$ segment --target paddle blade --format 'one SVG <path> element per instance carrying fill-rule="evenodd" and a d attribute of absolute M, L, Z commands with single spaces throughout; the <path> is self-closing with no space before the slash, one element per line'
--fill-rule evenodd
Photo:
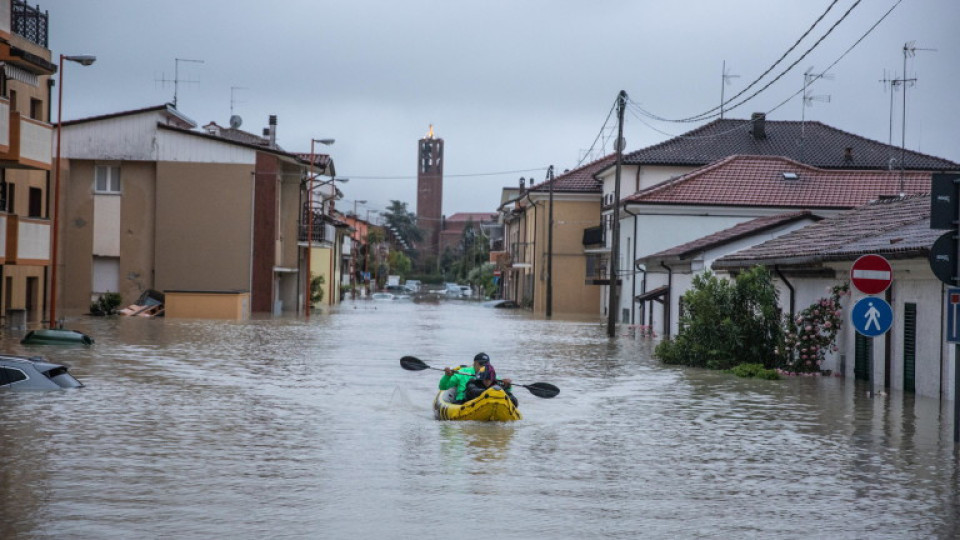
<path fill-rule="evenodd" d="M 426 363 L 415 357 L 409 356 L 405 356 L 400 359 L 401 367 L 406 370 L 417 371 L 425 370 L 431 368 Z"/>
<path fill-rule="evenodd" d="M 534 395 L 541 398 L 552 398 L 558 395 L 560 391 L 559 388 L 551 384 L 542 382 L 539 382 L 528 385 L 518 385 L 526 388 Z"/>

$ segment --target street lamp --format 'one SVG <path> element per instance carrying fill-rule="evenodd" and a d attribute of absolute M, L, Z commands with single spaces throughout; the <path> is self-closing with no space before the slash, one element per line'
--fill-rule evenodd
<path fill-rule="evenodd" d="M 308 227 L 307 250 L 306 273 L 306 288 L 305 317 L 309 319 L 312 300 L 312 275 L 311 271 L 313 230 L 313 199 L 314 183 L 315 147 L 315 143 L 330 145 L 334 144 L 335 140 L 331 138 L 321 139 L 317 139 L 311 138 L 311 146 L 309 172 L 308 205 Z"/>
<path fill-rule="evenodd" d="M 63 72 L 64 60 L 75 62 L 87 67 L 95 62 L 96 57 L 91 55 L 78 55 L 70 56 L 61 54 L 59 58 L 58 87 L 57 146 L 56 150 L 55 169 L 54 204 L 52 225 L 51 286 L 49 309 L 49 325 L 52 329 L 56 323 L 57 270 L 58 260 L 58 234 L 60 187 L 62 123 L 63 81 Z"/>

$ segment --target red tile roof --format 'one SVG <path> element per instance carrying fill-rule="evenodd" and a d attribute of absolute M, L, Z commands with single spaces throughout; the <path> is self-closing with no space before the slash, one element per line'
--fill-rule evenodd
<path fill-rule="evenodd" d="M 458 212 L 460 213 L 455 213 L 445 218 L 446 223 L 457 222 L 465 222 L 472 221 L 476 223 L 495 221 L 497 220 L 498 214 L 489 212 Z"/>
<path fill-rule="evenodd" d="M 882 170 L 889 168 L 892 158 L 898 165 L 901 155 L 900 148 L 862 137 L 818 122 L 778 121 L 765 119 L 762 139 L 753 135 L 753 120 L 737 119 L 719 119 L 664 142 L 627 154 L 623 163 L 633 165 L 674 165 L 701 166 L 732 155 L 758 155 L 783 156 L 821 168 L 834 169 Z M 960 164 L 906 149 L 903 153 L 906 170 L 958 170 Z"/>
<path fill-rule="evenodd" d="M 753 206 L 781 208 L 830 208 L 839 209 L 854 208 L 885 195 L 898 195 L 901 191 L 901 171 L 853 171 L 820 169 L 778 156 L 732 156 L 705 167 L 638 192 L 625 200 L 632 204 L 659 204 Z M 926 193 L 930 191 L 931 172 L 904 171 L 903 176 L 903 193 Z M 797 174 L 797 179 L 785 179 L 784 173 Z"/>
<path fill-rule="evenodd" d="M 603 185 L 594 177 L 597 173 L 616 163 L 616 154 L 611 154 L 570 171 L 566 171 L 562 174 L 555 177 L 552 182 L 554 192 L 578 192 L 601 193 Z M 529 187 L 530 191 L 545 192 L 549 190 L 550 181 L 545 181 Z"/>
<path fill-rule="evenodd" d="M 927 256 L 933 243 L 945 231 L 929 229 L 930 194 L 922 194 L 901 198 L 883 199 L 795 231 L 750 248 L 719 258 L 713 265 L 716 269 L 746 267 L 759 264 L 804 265 L 816 265 L 825 261 L 838 260 L 854 260 L 865 253 L 876 253 L 891 258 L 910 258 Z"/>

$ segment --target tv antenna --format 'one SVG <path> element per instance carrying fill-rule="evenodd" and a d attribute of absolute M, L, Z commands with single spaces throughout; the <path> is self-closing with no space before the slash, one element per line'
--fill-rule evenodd
<path fill-rule="evenodd" d="M 248 90 L 248 87 L 232 86 L 230 89 L 231 93 L 230 106 L 230 112 L 232 117 L 234 114 L 234 106 L 237 101 L 235 97 L 235 92 L 239 90 Z"/>
<path fill-rule="evenodd" d="M 809 87 L 819 79 L 834 80 L 834 75 L 825 73 L 814 73 L 814 69 L 811 65 L 804 74 L 802 94 L 801 132 L 800 143 L 800 153 L 801 161 L 803 161 L 803 155 L 805 136 L 805 110 L 808 106 L 812 106 L 814 101 L 830 103 L 830 95 L 813 95 L 808 92 Z"/>
<path fill-rule="evenodd" d="M 181 62 L 204 63 L 203 60 L 179 58 L 175 58 L 175 72 L 174 79 L 171 80 L 161 77 L 160 82 L 165 83 L 172 82 L 174 86 L 174 95 L 172 103 L 175 109 L 177 105 L 179 84 L 182 82 L 187 83 L 199 83 L 199 80 L 185 80 L 181 81 L 179 75 L 179 66 Z"/>
<path fill-rule="evenodd" d="M 905 147 L 906 117 L 906 105 L 907 85 L 905 84 L 903 89 L 902 124 L 900 166 L 900 191 L 902 195 L 904 191 Z M 936 49 L 924 48 L 920 48 L 916 47 L 916 41 L 909 41 L 904 44 L 903 49 L 903 82 L 915 84 L 917 80 L 916 76 L 912 78 L 907 78 L 907 59 L 915 56 L 916 51 L 936 51 Z"/>
<path fill-rule="evenodd" d="M 722 66 L 722 75 L 721 94 L 720 115 L 720 119 L 723 119 L 725 99 L 724 95 L 725 87 L 728 83 L 729 85 L 729 80 L 733 78 L 739 78 L 739 75 L 732 75 L 727 73 L 726 67 L 726 63 L 724 59 Z"/>
<path fill-rule="evenodd" d="M 895 72 L 890 75 L 888 75 L 886 70 L 884 70 L 883 79 L 878 81 L 884 84 L 884 93 L 889 85 L 890 89 L 889 122 L 888 145 L 892 146 L 893 117 L 894 109 L 894 95 L 901 86 L 914 83 L 916 79 L 912 79 L 908 80 L 904 78 L 898 78 Z M 895 162 L 896 158 L 890 158 Z"/>

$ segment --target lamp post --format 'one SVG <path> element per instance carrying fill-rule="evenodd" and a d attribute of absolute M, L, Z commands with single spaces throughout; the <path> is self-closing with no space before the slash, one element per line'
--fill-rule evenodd
<path fill-rule="evenodd" d="M 305 317 L 309 319 L 312 300 L 312 276 L 311 271 L 313 231 L 313 197 L 314 185 L 315 145 L 318 142 L 325 145 L 333 145 L 336 139 L 317 139 L 311 138 L 311 146 L 309 170 L 308 207 L 307 257 L 306 264 L 306 300 L 304 309 Z"/>
<path fill-rule="evenodd" d="M 55 165 L 55 178 L 52 227 L 51 256 L 51 286 L 48 323 L 52 329 L 56 323 L 57 274 L 58 256 L 58 234 L 60 187 L 62 123 L 63 81 L 63 72 L 64 60 L 75 62 L 87 67 L 96 61 L 96 57 L 91 55 L 66 55 L 60 54 L 59 58 L 58 85 L 57 143 Z"/>
<path fill-rule="evenodd" d="M 547 171 L 547 179 L 549 183 L 549 206 L 548 217 L 547 248 L 546 305 L 545 314 L 548 318 L 552 317 L 553 297 L 553 251 L 554 217 L 554 174 L 553 165 L 550 165 Z"/>

